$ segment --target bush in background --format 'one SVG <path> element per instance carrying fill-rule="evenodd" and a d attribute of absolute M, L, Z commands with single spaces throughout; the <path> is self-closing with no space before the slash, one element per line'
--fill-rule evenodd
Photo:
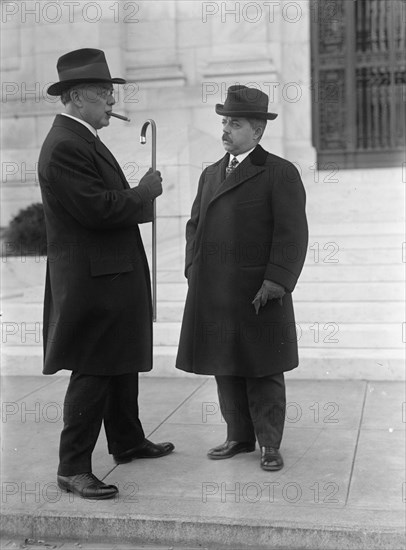
<path fill-rule="evenodd" d="M 47 251 L 47 244 L 44 212 L 42 203 L 34 203 L 24 209 L 21 209 L 15 217 L 10 222 L 3 235 L 3 241 L 2 252 L 3 256 L 38 255 L 46 255 Z"/>

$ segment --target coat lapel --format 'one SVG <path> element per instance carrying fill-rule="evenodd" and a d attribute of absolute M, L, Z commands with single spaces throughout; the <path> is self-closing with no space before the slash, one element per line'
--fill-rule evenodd
<path fill-rule="evenodd" d="M 210 174 L 209 183 L 208 196 L 212 199 L 217 194 L 223 183 L 225 179 L 226 175 L 226 168 L 229 162 L 229 154 L 227 153 L 220 162 L 216 169 L 213 169 L 213 167 L 209 167 L 208 170 L 213 170 L 213 174 Z"/>
<path fill-rule="evenodd" d="M 95 137 L 87 128 L 80 123 L 68 117 L 61 115 L 57 115 L 53 125 L 66 128 L 77 134 L 95 148 L 97 154 L 98 154 L 114 168 L 119 174 L 125 188 L 129 188 L 129 185 L 124 174 L 121 169 L 120 166 L 115 158 L 103 142 Z"/>
<path fill-rule="evenodd" d="M 96 152 L 100 155 L 115 168 L 118 172 L 123 183 L 126 188 L 129 188 L 129 185 L 123 172 L 118 162 L 110 151 L 104 143 L 95 137 L 94 142 Z"/>
<path fill-rule="evenodd" d="M 218 185 L 211 201 L 212 202 L 231 190 L 260 173 L 264 171 L 264 164 L 268 153 L 258 145 L 250 155 L 227 177 Z M 216 177 L 212 180 L 224 178 L 225 172 L 226 165 L 227 167 L 229 155 L 227 154 L 224 158 L 222 164 L 220 165 L 223 169 L 223 173 L 221 170 L 217 170 Z"/>

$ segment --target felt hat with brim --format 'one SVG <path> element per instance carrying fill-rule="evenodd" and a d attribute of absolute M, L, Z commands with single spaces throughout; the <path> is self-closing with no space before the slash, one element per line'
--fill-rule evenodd
<path fill-rule="evenodd" d="M 228 88 L 226 100 L 224 104 L 216 104 L 215 109 L 216 113 L 223 116 L 264 119 L 273 120 L 278 116 L 277 113 L 268 112 L 269 96 L 260 90 L 240 85 L 233 85 Z"/>
<path fill-rule="evenodd" d="M 121 78 L 112 78 L 107 63 L 104 52 L 98 49 L 84 48 L 67 53 L 59 58 L 57 64 L 57 69 L 59 77 L 59 82 L 53 84 L 48 88 L 47 93 L 52 96 L 56 96 L 60 95 L 66 90 L 73 86 L 81 84 L 101 82 L 102 83 L 125 84 L 125 80 Z"/>

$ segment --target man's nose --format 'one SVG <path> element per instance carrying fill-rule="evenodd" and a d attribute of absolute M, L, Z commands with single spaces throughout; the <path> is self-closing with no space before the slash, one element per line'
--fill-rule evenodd
<path fill-rule="evenodd" d="M 114 105 L 116 102 L 114 95 L 110 95 L 112 96 L 108 96 L 108 104 L 110 105 Z"/>

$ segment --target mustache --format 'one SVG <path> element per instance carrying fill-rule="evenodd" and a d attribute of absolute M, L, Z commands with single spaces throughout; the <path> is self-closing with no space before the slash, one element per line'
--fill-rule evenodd
<path fill-rule="evenodd" d="M 231 143 L 231 140 L 225 135 L 223 135 L 222 138 L 222 140 L 227 142 L 230 143 Z"/>

